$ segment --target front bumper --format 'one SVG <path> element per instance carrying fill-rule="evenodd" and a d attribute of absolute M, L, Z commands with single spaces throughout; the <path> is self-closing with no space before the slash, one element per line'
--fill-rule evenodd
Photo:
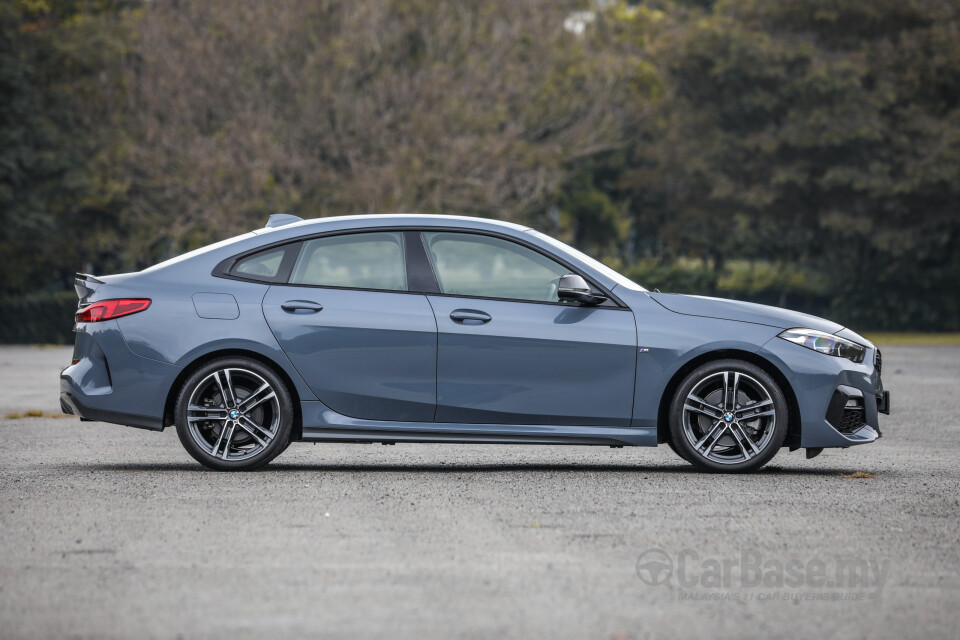
<path fill-rule="evenodd" d="M 877 399 L 878 408 L 878 412 L 888 415 L 890 414 L 890 395 L 889 391 L 883 391 L 882 396 Z"/>
<path fill-rule="evenodd" d="M 876 350 L 873 346 L 862 363 L 855 363 L 845 359 L 825 355 L 779 338 L 773 338 L 758 353 L 777 365 L 788 381 L 796 397 L 800 420 L 799 439 L 793 439 L 791 445 L 811 449 L 834 447 L 846 447 L 873 442 L 881 436 L 878 415 L 882 413 L 889 413 L 890 395 L 883 387 L 874 356 Z"/>
<path fill-rule="evenodd" d="M 870 441 L 882 436 L 878 420 L 869 421 L 867 405 L 875 404 L 877 413 L 889 413 L 890 396 L 888 391 L 884 391 L 878 396 L 865 394 L 860 389 L 840 384 L 835 390 L 828 406 L 825 417 L 828 423 L 845 436 L 856 441 L 866 437 Z"/>

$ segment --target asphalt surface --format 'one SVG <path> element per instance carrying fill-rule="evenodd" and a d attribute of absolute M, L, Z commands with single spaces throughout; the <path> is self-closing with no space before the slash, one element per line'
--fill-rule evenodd
<path fill-rule="evenodd" d="M 0 637 L 459 637 L 608 638 L 825 637 L 958 637 L 960 630 L 960 426 L 957 410 L 960 352 L 959 348 L 886 348 L 884 379 L 893 396 L 893 415 L 881 420 L 885 436 L 874 445 L 827 451 L 809 462 L 801 452 L 781 452 L 764 471 L 748 477 L 696 474 L 667 449 L 450 445 L 295 445 L 262 472 L 245 474 L 207 472 L 185 454 L 173 430 L 157 433 L 66 418 L 0 419 L 0 526 Z M 68 348 L 0 347 L 0 409 L 4 414 L 31 409 L 58 412 L 57 374 L 71 356 Z M 873 479 L 844 478 L 857 470 L 874 473 Z M 836 571 L 861 566 L 861 574 Z"/>

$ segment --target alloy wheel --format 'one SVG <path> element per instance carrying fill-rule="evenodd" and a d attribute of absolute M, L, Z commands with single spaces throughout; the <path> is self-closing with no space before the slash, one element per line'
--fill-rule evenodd
<path fill-rule="evenodd" d="M 250 459 L 264 451 L 277 436 L 281 421 L 281 412 L 277 392 L 264 377 L 246 368 L 228 367 L 214 371 L 200 380 L 191 393 L 187 408 L 187 419 L 190 436 L 199 447 L 210 456 L 227 461 L 238 461 Z"/>
<path fill-rule="evenodd" d="M 761 454 L 768 446 L 774 435 L 777 421 L 776 405 L 770 391 L 756 378 L 740 371 L 724 370 L 707 375 L 693 386 L 684 401 L 682 415 L 682 427 L 685 438 L 694 451 L 712 462 L 724 465 L 736 465 L 752 460 Z"/>

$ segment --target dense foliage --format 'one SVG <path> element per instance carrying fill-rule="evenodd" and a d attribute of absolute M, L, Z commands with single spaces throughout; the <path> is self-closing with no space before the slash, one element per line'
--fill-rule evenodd
<path fill-rule="evenodd" d="M 164 257 L 259 226 L 269 213 L 282 211 L 310 217 L 351 213 L 410 211 L 469 214 L 528 222 L 606 260 L 650 287 L 737 297 L 815 311 L 862 329 L 960 330 L 960 27 L 960 8 L 950 0 L 666 0 L 635 3 L 535 0 L 439 3 L 429 0 L 204 0 L 11 0 L 0 5 L 0 303 L 68 290 L 75 270 L 106 273 L 140 268 Z M 579 11 L 592 11 L 579 34 L 563 25 Z"/>

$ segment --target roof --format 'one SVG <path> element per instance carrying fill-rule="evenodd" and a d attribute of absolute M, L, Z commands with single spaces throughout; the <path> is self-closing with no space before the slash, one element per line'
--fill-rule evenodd
<path fill-rule="evenodd" d="M 266 227 L 252 231 L 258 235 L 273 232 L 280 229 L 289 230 L 296 228 L 302 230 L 309 227 L 349 227 L 351 223 L 359 223 L 355 226 L 369 226 L 373 227 L 390 225 L 405 226 L 461 226 L 469 228 L 500 228 L 526 232 L 530 227 L 509 222 L 486 218 L 450 215 L 429 214 L 397 213 L 395 214 L 371 214 L 302 219 L 286 214 L 271 215 Z"/>

